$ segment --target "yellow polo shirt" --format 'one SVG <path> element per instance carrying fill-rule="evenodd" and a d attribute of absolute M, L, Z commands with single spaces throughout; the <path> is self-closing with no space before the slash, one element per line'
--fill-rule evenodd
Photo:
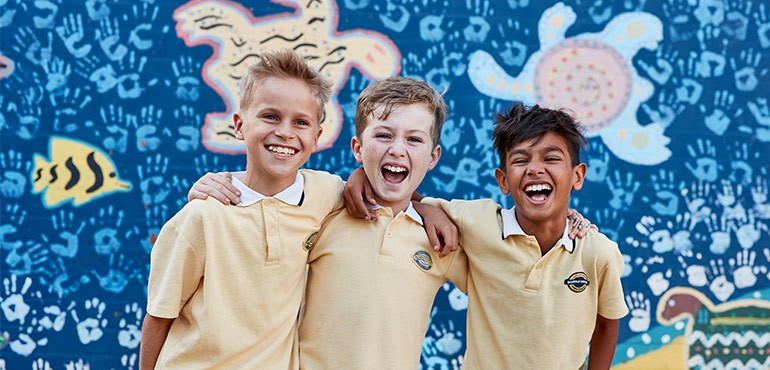
<path fill-rule="evenodd" d="M 233 183 L 243 191 L 242 202 L 237 207 L 223 205 L 214 199 L 190 202 L 164 225 L 152 250 L 147 312 L 154 317 L 175 319 L 160 353 L 156 367 L 165 369 L 222 368 L 269 369 L 298 369 L 296 341 L 297 317 L 304 290 L 307 251 L 326 216 L 340 207 L 343 184 L 340 178 L 327 173 L 303 170 L 290 187 L 273 197 L 264 197 L 234 179 Z"/>
<path fill-rule="evenodd" d="M 458 226 L 461 235 L 460 242 L 469 260 L 467 330 L 467 349 L 463 365 L 463 369 L 579 369 L 584 363 L 598 314 L 608 319 L 621 319 L 628 311 L 625 302 L 620 280 L 624 265 L 622 257 L 616 244 L 597 231 L 591 230 L 587 236 L 573 243 L 567 236 L 567 228 L 556 246 L 543 256 L 535 237 L 524 234 L 515 218 L 513 209 L 503 210 L 490 199 L 448 202 L 434 199 L 425 199 L 426 203 L 440 206 Z"/>
<path fill-rule="evenodd" d="M 422 343 L 429 324 L 432 305 L 437 292 L 448 278 L 464 290 L 468 264 L 461 250 L 441 259 L 432 249 L 422 225 L 422 218 L 410 207 L 394 216 L 390 208 L 377 208 L 378 222 L 373 222 L 352 218 L 345 209 L 336 213 L 325 222 L 317 242 L 308 256 L 309 269 L 307 290 L 299 332 L 300 364 L 302 369 L 416 369 L 419 365 Z"/>

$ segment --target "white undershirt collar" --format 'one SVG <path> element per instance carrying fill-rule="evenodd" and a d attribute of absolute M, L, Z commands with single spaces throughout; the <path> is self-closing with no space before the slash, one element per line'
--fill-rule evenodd
<path fill-rule="evenodd" d="M 290 205 L 300 206 L 304 198 L 304 178 L 299 171 L 296 175 L 295 181 L 288 187 L 272 197 Z M 237 206 L 249 206 L 260 201 L 267 197 L 250 188 L 241 181 L 239 179 L 246 171 L 232 172 L 232 184 L 241 191 L 240 202 Z"/>
<path fill-rule="evenodd" d="M 528 235 L 522 229 L 515 216 L 515 206 L 510 209 L 505 209 L 501 210 L 501 215 L 503 226 L 503 238 L 513 235 Z M 557 241 L 556 246 L 561 245 L 568 251 L 572 253 L 574 249 L 574 242 L 568 237 L 569 224 L 568 220 L 561 238 Z"/>

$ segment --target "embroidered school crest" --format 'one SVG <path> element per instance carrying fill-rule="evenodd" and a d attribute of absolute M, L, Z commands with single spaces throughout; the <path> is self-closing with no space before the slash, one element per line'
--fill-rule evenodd
<path fill-rule="evenodd" d="M 429 271 L 432 267 L 432 259 L 429 253 L 423 250 L 420 250 L 415 252 L 412 256 L 412 260 L 418 268 L 424 271 Z"/>
<path fill-rule="evenodd" d="M 569 278 L 564 281 L 564 284 L 572 291 L 576 293 L 584 292 L 590 283 L 587 278 L 586 273 L 582 272 L 575 272 L 570 275 Z"/>
<path fill-rule="evenodd" d="M 303 244 L 303 249 L 308 252 L 311 250 L 315 243 L 317 239 L 318 235 L 318 231 L 315 231 L 309 235 Z"/>

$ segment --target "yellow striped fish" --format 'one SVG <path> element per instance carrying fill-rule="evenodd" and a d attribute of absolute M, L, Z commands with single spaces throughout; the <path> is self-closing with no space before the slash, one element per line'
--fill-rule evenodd
<path fill-rule="evenodd" d="M 132 186 L 129 182 L 121 180 L 118 176 L 115 164 L 101 149 L 84 142 L 64 137 L 52 136 L 49 142 L 49 149 L 50 161 L 36 152 L 34 156 L 34 167 L 30 175 L 33 182 L 33 193 L 39 193 L 44 192 L 43 203 L 48 208 L 55 208 L 68 201 L 72 202 L 74 206 L 79 206 L 96 198 L 105 196 L 117 192 L 128 192 Z"/>

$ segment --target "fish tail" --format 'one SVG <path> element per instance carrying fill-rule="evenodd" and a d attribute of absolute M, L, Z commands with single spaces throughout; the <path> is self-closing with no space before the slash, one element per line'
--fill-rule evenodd
<path fill-rule="evenodd" d="M 46 170 L 50 164 L 45 157 L 39 154 L 35 153 L 33 157 L 34 161 L 34 166 L 32 171 L 30 175 L 33 183 L 33 193 L 38 193 L 42 191 L 48 184 L 45 180 L 47 171 Z"/>

